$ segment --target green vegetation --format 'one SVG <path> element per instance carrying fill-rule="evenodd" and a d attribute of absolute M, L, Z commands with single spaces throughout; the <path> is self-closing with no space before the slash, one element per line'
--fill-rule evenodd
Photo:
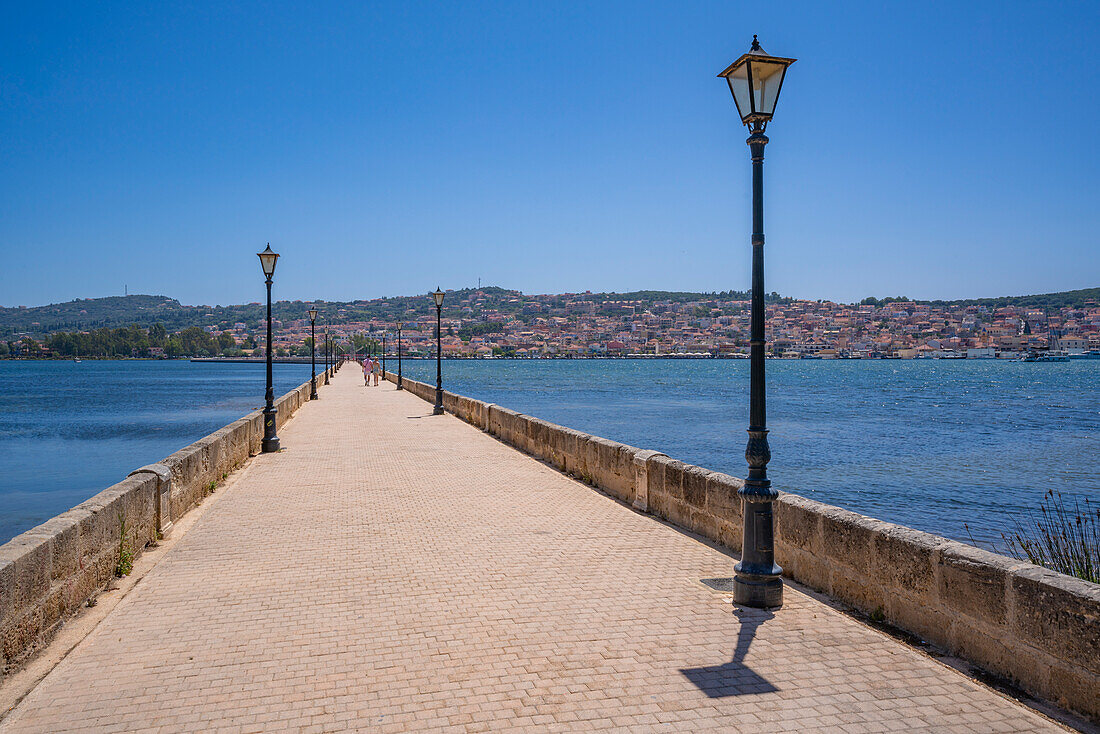
<path fill-rule="evenodd" d="M 116 576 L 121 577 L 129 575 L 132 571 L 133 567 L 134 555 L 131 543 L 129 538 L 130 530 L 124 514 L 120 511 L 118 514 L 119 526 L 119 540 L 117 560 L 115 570 Z"/>
<path fill-rule="evenodd" d="M 1085 497 L 1083 510 L 1078 500 L 1074 500 L 1072 508 L 1068 507 L 1058 490 L 1049 490 L 1040 504 L 1038 517 L 1033 514 L 1024 521 L 1015 520 L 1010 528 L 1000 533 L 1005 546 L 1001 548 L 995 543 L 989 544 L 994 551 L 1100 585 L 1100 510 Z M 970 536 L 971 543 L 977 546 L 983 545 Z"/>
<path fill-rule="evenodd" d="M 17 341 L 5 344 L 4 356 L 40 357 L 47 355 L 61 357 L 115 358 L 122 357 L 148 357 L 161 352 L 167 357 L 194 356 L 238 356 L 243 352 L 235 343 L 233 337 L 227 334 L 215 336 L 196 326 L 187 327 L 176 333 L 170 335 L 164 325 L 158 323 L 147 329 L 136 326 L 97 329 L 89 332 L 56 332 L 48 336 L 41 344 L 28 336 Z"/>
<path fill-rule="evenodd" d="M 1009 554 L 1019 559 L 1088 581 L 1100 584 L 1100 507 L 1094 507 L 1086 497 L 1083 511 L 1076 499 L 1071 509 L 1067 507 L 1060 493 L 1050 489 L 1040 506 L 1040 516 L 1032 517 L 1028 526 L 1018 523 L 1009 531 L 1001 533 Z"/>
<path fill-rule="evenodd" d="M 893 297 L 887 297 L 880 299 L 873 297 L 866 297 L 859 302 L 859 305 L 870 305 L 878 307 L 886 305 L 895 302 L 910 302 L 910 298 L 903 296 L 897 296 Z"/>
<path fill-rule="evenodd" d="M 1068 307 L 1082 308 L 1087 300 L 1100 301 L 1100 288 L 1089 288 L 1053 293 L 1019 296 L 1006 296 L 990 298 L 951 300 L 913 300 L 914 303 L 927 304 L 936 307 L 960 307 L 977 306 L 993 309 L 1011 306 L 1022 308 L 1037 308 L 1055 310 Z M 911 299 L 904 296 L 897 296 L 880 299 L 873 297 L 864 298 L 859 304 L 880 306 L 899 301 L 908 303 Z"/>
<path fill-rule="evenodd" d="M 488 334 L 498 333 L 504 333 L 503 325 L 499 323 L 480 323 L 478 324 L 472 324 L 464 326 L 458 330 L 457 334 L 460 339 L 465 342 L 469 342 L 471 338 Z"/>

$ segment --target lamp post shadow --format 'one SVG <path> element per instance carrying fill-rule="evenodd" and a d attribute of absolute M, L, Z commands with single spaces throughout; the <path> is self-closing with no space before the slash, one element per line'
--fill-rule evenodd
<path fill-rule="evenodd" d="M 721 665 L 685 669 L 681 669 L 681 673 L 707 696 L 711 698 L 717 698 L 775 692 L 779 690 L 776 686 L 744 664 L 744 660 L 760 626 L 775 616 L 772 611 L 761 609 L 735 609 L 734 613 L 740 622 L 737 640 L 732 660 Z"/>

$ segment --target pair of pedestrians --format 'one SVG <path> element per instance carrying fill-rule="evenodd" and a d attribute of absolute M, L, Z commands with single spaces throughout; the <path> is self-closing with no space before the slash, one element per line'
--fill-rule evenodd
<path fill-rule="evenodd" d="M 373 375 L 374 382 L 374 386 L 379 386 L 380 363 L 368 356 L 364 359 L 363 366 L 364 382 L 365 386 L 370 386 L 371 382 L 371 375 Z"/>

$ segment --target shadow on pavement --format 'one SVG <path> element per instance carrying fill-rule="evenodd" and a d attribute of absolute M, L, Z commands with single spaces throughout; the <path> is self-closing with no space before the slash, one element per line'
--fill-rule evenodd
<path fill-rule="evenodd" d="M 734 613 L 740 621 L 740 626 L 736 645 L 732 661 L 721 665 L 686 669 L 680 671 L 698 688 L 709 697 L 714 698 L 774 692 L 779 691 L 777 687 L 745 665 L 743 661 L 755 636 L 758 627 L 774 617 L 774 613 L 766 610 L 746 609 L 736 609 Z"/>

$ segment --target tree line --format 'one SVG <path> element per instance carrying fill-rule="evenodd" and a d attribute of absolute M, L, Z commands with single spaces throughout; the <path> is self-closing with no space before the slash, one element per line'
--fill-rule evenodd
<path fill-rule="evenodd" d="M 14 341 L 0 342 L 0 357 L 96 357 L 107 358 L 163 356 L 168 357 L 203 356 L 241 356 L 244 349 L 253 349 L 258 345 L 250 336 L 239 346 L 230 334 L 213 335 L 198 327 L 188 327 L 170 334 L 162 323 L 157 323 L 147 329 L 135 325 L 126 327 L 102 328 L 86 332 L 57 332 L 48 336 L 40 343 L 29 337 Z"/>

